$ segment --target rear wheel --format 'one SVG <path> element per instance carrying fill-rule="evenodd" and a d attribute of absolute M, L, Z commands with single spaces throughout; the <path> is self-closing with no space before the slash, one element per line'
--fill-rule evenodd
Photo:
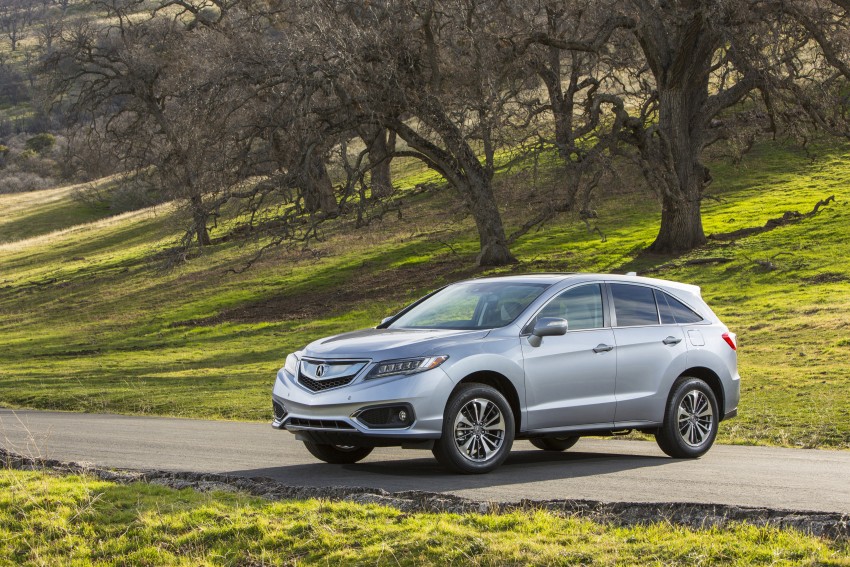
<path fill-rule="evenodd" d="M 571 436 L 569 437 L 545 438 L 540 438 L 530 439 L 531 444 L 536 447 L 543 450 L 559 452 L 567 450 L 573 446 L 578 442 L 579 438 L 578 436 Z"/>
<path fill-rule="evenodd" d="M 487 385 L 470 383 L 461 385 L 449 400 L 444 414 L 442 436 L 436 443 L 433 450 L 434 455 L 442 465 L 456 472 L 468 474 L 478 474 L 492 471 L 504 462 L 510 451 L 514 437 L 514 418 L 508 402 L 498 390 Z"/>
<path fill-rule="evenodd" d="M 304 445 L 311 454 L 317 458 L 328 463 L 335 464 L 350 464 L 358 462 L 366 457 L 373 451 L 373 447 L 366 447 L 324 444 L 319 444 L 309 441 L 304 441 Z"/>
<path fill-rule="evenodd" d="M 667 455 L 676 458 L 697 458 L 706 453 L 712 445 L 718 432 L 719 415 L 717 402 L 713 391 L 703 380 L 691 377 L 684 377 L 674 385 L 666 410 L 664 424 L 655 434 L 658 445 Z"/>

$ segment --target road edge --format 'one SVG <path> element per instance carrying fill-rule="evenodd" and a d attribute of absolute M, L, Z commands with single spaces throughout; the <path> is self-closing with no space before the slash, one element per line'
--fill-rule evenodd
<path fill-rule="evenodd" d="M 472 500 L 458 496 L 422 491 L 389 492 L 383 489 L 364 487 L 316 487 L 287 485 L 267 477 L 244 477 L 214 473 L 180 472 L 149 469 L 106 468 L 83 462 L 72 462 L 24 457 L 0 447 L 0 469 L 49 471 L 64 474 L 81 474 L 120 484 L 144 482 L 176 489 L 190 488 L 203 492 L 215 491 L 240 492 L 271 500 L 318 499 L 390 506 L 402 512 L 501 514 L 516 511 L 546 510 L 564 516 L 579 517 L 601 523 L 628 526 L 665 522 L 694 529 L 720 528 L 737 523 L 797 530 L 810 535 L 839 540 L 850 539 L 850 515 L 845 514 L 712 504 L 678 502 L 658 503 L 608 502 L 576 499 L 527 500 L 511 503 Z"/>

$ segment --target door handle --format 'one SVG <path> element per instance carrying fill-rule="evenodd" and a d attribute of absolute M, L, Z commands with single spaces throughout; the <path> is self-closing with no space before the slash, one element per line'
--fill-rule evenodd
<path fill-rule="evenodd" d="M 667 336 L 662 342 L 666 345 L 675 345 L 681 342 L 683 338 L 678 338 L 671 336 Z"/>
<path fill-rule="evenodd" d="M 592 350 L 596 353 L 608 352 L 614 349 L 614 346 L 602 343 L 593 348 Z"/>

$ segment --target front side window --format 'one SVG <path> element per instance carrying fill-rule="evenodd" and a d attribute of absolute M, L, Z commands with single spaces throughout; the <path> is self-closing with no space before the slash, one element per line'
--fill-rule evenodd
<path fill-rule="evenodd" d="M 655 325 L 659 324 L 659 317 L 652 288 L 626 284 L 610 284 L 613 297 L 614 311 L 616 315 L 616 326 L 634 326 Z"/>
<path fill-rule="evenodd" d="M 436 293 L 411 309 L 391 324 L 388 328 L 447 329 L 492 329 L 510 324 L 551 284 L 541 283 L 493 282 L 477 281 L 452 285 Z"/>
<path fill-rule="evenodd" d="M 604 324 L 602 294 L 601 286 L 597 284 L 585 285 L 567 290 L 548 303 L 541 311 L 535 319 L 543 317 L 553 317 L 567 319 L 569 331 L 577 330 L 603 328 Z"/>

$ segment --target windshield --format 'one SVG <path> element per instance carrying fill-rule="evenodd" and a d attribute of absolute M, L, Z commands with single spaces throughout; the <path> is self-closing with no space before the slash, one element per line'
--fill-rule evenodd
<path fill-rule="evenodd" d="M 491 329 L 507 325 L 515 320 L 519 314 L 551 284 L 543 283 L 490 282 L 478 281 L 452 285 L 438 292 L 414 307 L 391 324 L 388 328 L 447 329 Z"/>

